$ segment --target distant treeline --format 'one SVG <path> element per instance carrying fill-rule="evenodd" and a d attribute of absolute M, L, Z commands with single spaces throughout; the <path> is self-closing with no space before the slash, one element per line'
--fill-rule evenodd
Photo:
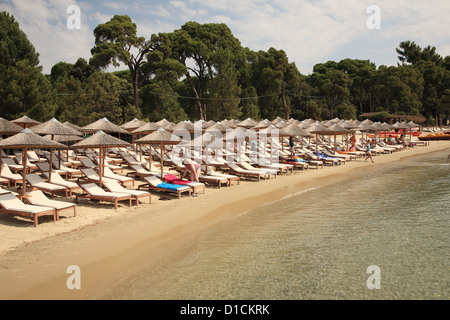
<path fill-rule="evenodd" d="M 302 75 L 294 62 L 290 62 L 286 52 L 281 49 L 271 48 L 267 51 L 253 51 L 244 47 L 225 24 L 201 24 L 191 21 L 171 33 L 152 34 L 148 39 L 137 36 L 136 26 L 129 17 L 116 15 L 109 21 L 96 27 L 94 31 L 95 41 L 89 62 L 81 58 L 75 63 L 59 62 L 53 66 L 49 75 L 44 75 L 39 64 L 39 55 L 14 18 L 8 12 L 0 12 L 0 116 L 7 119 L 15 119 L 25 114 L 39 121 L 46 121 L 53 117 L 82 126 L 104 117 L 119 125 L 136 118 L 155 122 L 164 118 L 173 122 L 185 120 L 259 119 L 289 118 L 326 120 L 338 117 L 342 119 L 355 119 L 363 113 L 378 112 L 424 116 L 429 124 L 440 124 L 449 120 L 450 106 L 450 56 L 442 57 L 430 46 L 423 48 L 411 41 L 401 42 L 396 50 L 399 60 L 398 66 L 377 66 L 368 60 L 347 59 L 316 64 L 311 75 Z M 108 66 L 126 65 L 128 69 L 111 73 L 104 71 Z"/>

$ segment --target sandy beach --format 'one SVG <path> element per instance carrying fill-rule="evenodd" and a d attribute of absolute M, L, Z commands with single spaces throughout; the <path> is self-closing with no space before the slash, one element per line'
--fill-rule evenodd
<path fill-rule="evenodd" d="M 374 167 L 416 155 L 450 149 L 449 141 L 434 141 L 428 146 L 418 146 L 399 152 L 374 157 L 375 164 L 360 159 L 338 166 L 297 172 L 258 182 L 241 179 L 241 184 L 223 188 L 208 187 L 205 193 L 193 198 L 184 196 L 180 199 L 160 200 L 160 194 L 153 193 L 151 205 L 146 200 L 138 206 L 131 207 L 121 203 L 117 211 L 108 203 L 94 204 L 82 199 L 77 208 L 77 217 L 73 217 L 72 211 L 63 212 L 60 221 L 43 220 L 36 229 L 30 221 L 19 220 L 6 215 L 0 215 L 0 299 L 114 299 L 127 284 L 139 280 L 140 275 L 159 265 L 163 261 L 168 261 L 185 248 L 193 244 L 202 232 L 210 227 L 238 216 L 252 209 L 308 189 L 337 183 L 345 179 L 362 178 L 367 167 Z M 72 265 L 80 266 L 82 290 L 68 290 L 66 283 L 68 277 L 67 268 Z"/>

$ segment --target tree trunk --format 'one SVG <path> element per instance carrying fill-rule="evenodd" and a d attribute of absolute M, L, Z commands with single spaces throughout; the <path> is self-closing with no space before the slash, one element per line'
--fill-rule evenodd
<path fill-rule="evenodd" d="M 289 110 L 286 100 L 285 93 L 285 89 L 286 88 L 282 87 L 282 98 L 284 111 L 285 115 L 285 119 L 288 120 L 289 120 L 290 117 Z"/>
<path fill-rule="evenodd" d="M 194 94 L 194 95 L 196 102 L 197 107 L 199 114 L 199 118 L 200 120 L 204 120 L 203 108 L 202 107 L 199 96 L 189 72 L 187 72 L 186 75 L 188 82 Z"/>
<path fill-rule="evenodd" d="M 203 114 L 203 120 L 206 121 L 207 121 L 206 105 L 207 104 L 203 104 L 203 112 L 202 110 Z"/>

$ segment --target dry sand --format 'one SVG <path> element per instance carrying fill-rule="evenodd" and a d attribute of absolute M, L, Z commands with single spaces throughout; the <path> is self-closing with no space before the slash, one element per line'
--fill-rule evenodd
<path fill-rule="evenodd" d="M 36 229 L 31 222 L 0 214 L 0 299 L 114 299 L 122 288 L 133 281 L 139 281 L 139 275 L 149 272 L 162 261 L 166 261 L 196 239 L 206 229 L 241 214 L 256 207 L 311 188 L 332 184 L 350 178 L 363 176 L 366 166 L 377 166 L 407 157 L 446 149 L 450 151 L 450 143 L 446 141 L 435 141 L 425 147 L 419 146 L 400 152 L 374 157 L 375 164 L 361 160 L 348 162 L 344 165 L 319 169 L 312 169 L 259 182 L 242 180 L 240 185 L 234 185 L 230 187 L 208 187 L 206 193 L 196 197 L 159 201 L 161 194 L 153 193 L 151 205 L 145 198 L 139 206 L 129 207 L 122 203 L 116 211 L 109 203 L 93 204 L 84 199 L 80 201 L 77 211 L 77 217 L 73 217 L 71 211 L 63 212 L 60 221 L 55 223 L 50 219 L 41 221 Z M 82 290 L 68 290 L 66 283 L 68 277 L 67 268 L 72 265 L 80 266 Z"/>

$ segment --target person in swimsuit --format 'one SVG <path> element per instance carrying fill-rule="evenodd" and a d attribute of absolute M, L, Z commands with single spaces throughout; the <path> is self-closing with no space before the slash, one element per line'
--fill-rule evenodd
<path fill-rule="evenodd" d="M 185 167 L 184 172 L 182 177 L 180 178 L 183 179 L 188 171 L 190 172 L 190 180 L 194 182 L 199 182 L 199 177 L 201 170 L 201 166 L 194 161 L 189 159 L 187 159 L 184 161 Z"/>
<path fill-rule="evenodd" d="M 372 162 L 373 163 L 374 163 L 371 152 L 371 144 L 369 140 L 366 145 L 366 157 L 365 159 L 366 161 L 370 158 Z"/>

